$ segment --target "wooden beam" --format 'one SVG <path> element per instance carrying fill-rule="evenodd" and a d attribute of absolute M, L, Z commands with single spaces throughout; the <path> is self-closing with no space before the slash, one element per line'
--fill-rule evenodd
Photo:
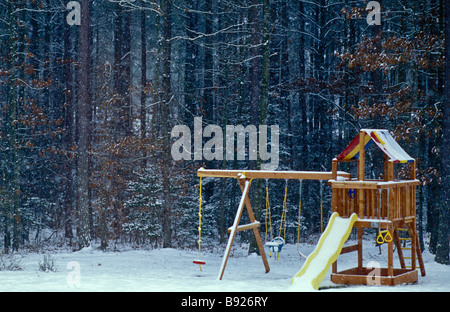
<path fill-rule="evenodd" d="M 368 285 L 369 278 L 367 277 L 373 272 L 373 268 L 369 268 L 365 267 L 361 268 L 356 267 L 356 268 L 349 269 L 336 273 L 331 273 L 331 281 L 338 284 L 357 285 Z M 416 270 L 396 269 L 393 270 L 393 275 L 389 277 L 387 268 L 380 268 L 380 274 L 375 276 L 379 285 L 394 286 L 399 284 L 408 283 L 415 283 L 418 279 L 418 275 Z"/>
<path fill-rule="evenodd" d="M 243 231 L 251 229 L 260 227 L 260 222 L 258 221 L 254 221 L 254 222 L 247 224 L 243 225 L 239 225 L 236 229 L 237 232 Z M 231 227 L 229 228 L 228 229 L 228 233 L 231 233 L 232 227 Z"/>
<path fill-rule="evenodd" d="M 378 189 L 378 182 L 358 181 L 330 181 L 329 183 L 333 188 L 350 189 Z"/>
<path fill-rule="evenodd" d="M 333 176 L 333 172 L 305 171 L 276 171 L 254 170 L 230 170 L 212 169 L 208 169 L 200 168 L 197 172 L 197 177 L 209 177 L 232 178 L 238 178 L 242 176 L 242 175 L 249 179 L 255 178 L 260 179 L 264 178 L 271 179 L 291 179 L 314 180 L 330 180 Z M 338 171 L 337 174 L 340 177 L 348 179 L 351 177 L 351 174 L 346 172 Z"/>
<path fill-rule="evenodd" d="M 358 251 L 359 247 L 359 245 L 357 244 L 353 244 L 355 245 L 346 246 L 342 248 L 341 253 L 342 254 L 350 253 L 351 252 Z"/>
<path fill-rule="evenodd" d="M 357 219 L 359 220 L 354 223 L 354 227 L 359 228 L 374 228 L 387 229 L 390 223 L 392 223 L 392 222 L 388 220 L 374 219 Z"/>
<path fill-rule="evenodd" d="M 419 180 L 410 180 L 394 181 L 390 181 L 386 182 L 381 180 L 377 181 L 334 181 L 332 180 L 328 183 L 334 188 L 360 189 L 386 189 L 395 187 L 416 186 L 421 184 Z"/>

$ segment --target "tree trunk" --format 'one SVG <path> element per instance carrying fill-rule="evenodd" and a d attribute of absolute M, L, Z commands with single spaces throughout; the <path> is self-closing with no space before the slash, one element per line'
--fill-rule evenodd
<path fill-rule="evenodd" d="M 172 101 L 171 96 L 171 44 L 170 40 L 172 35 L 171 30 L 172 23 L 171 14 L 172 9 L 170 0 L 162 0 L 163 20 L 162 52 L 161 57 L 163 76 L 162 74 L 162 81 L 161 120 L 161 129 L 163 154 L 162 159 L 163 164 L 162 173 L 163 198 L 164 204 L 162 212 L 162 217 L 163 247 L 167 248 L 172 246 L 172 238 L 171 219 L 172 203 L 170 191 L 171 153 L 169 126 L 170 121 L 169 118 L 171 105 Z"/>
<path fill-rule="evenodd" d="M 71 70 L 73 67 L 69 61 L 72 56 L 70 50 L 70 27 L 72 27 L 65 22 L 64 33 L 64 70 L 65 92 L 65 104 L 64 121 L 65 129 L 66 151 L 69 158 L 65 164 L 65 171 L 67 179 L 65 185 L 64 211 L 64 215 L 63 219 L 65 231 L 65 237 L 71 240 L 73 237 L 71 219 L 73 200 L 73 183 L 72 166 L 73 164 L 71 154 L 74 143 L 73 140 L 73 100 L 72 102 L 73 97 L 72 76 Z"/>
<path fill-rule="evenodd" d="M 259 111 L 259 124 L 266 125 L 267 123 L 268 104 L 269 96 L 269 83 L 270 61 L 269 57 L 270 53 L 271 24 L 270 17 L 270 0 L 263 0 L 263 35 L 261 71 L 261 86 L 260 91 L 261 95 Z"/>
<path fill-rule="evenodd" d="M 252 6 L 250 9 L 249 16 L 251 23 L 251 41 L 250 56 L 251 60 L 250 75 L 250 124 L 257 127 L 260 120 L 259 113 L 261 102 L 261 69 L 260 50 L 259 46 L 261 43 L 261 18 L 260 20 L 261 12 L 258 0 L 252 0 Z M 255 216 L 259 221 L 261 218 L 261 210 L 262 194 L 261 190 L 262 184 L 262 180 L 257 180 L 253 182 L 253 192 L 250 194 L 254 209 Z M 260 161 L 258 157 L 256 160 L 248 160 L 248 168 L 254 170 L 260 168 Z M 249 253 L 259 252 L 256 240 L 252 235 L 250 243 Z M 258 141 L 256 145 L 260 145 Z"/>
<path fill-rule="evenodd" d="M 261 86 L 260 76 L 261 64 L 259 56 L 260 52 L 259 46 L 261 41 L 260 35 L 261 31 L 260 24 L 261 24 L 260 17 L 260 8 L 258 5 L 259 0 L 252 0 L 252 7 L 250 10 L 250 18 L 252 27 L 251 30 L 251 41 L 250 56 L 252 60 L 251 62 L 250 75 L 251 75 L 250 82 L 251 87 L 250 104 L 250 124 L 258 126 L 259 107 L 260 99 L 260 84 Z M 249 162 L 254 165 L 248 169 L 256 169 L 254 162 Z"/>
<path fill-rule="evenodd" d="M 448 186 L 450 185 L 450 85 L 450 28 L 448 22 L 450 18 L 450 5 L 447 4 L 445 10 L 445 20 L 446 26 L 444 26 L 445 30 L 445 60 L 446 64 L 445 68 L 444 89 L 443 117 L 442 124 L 442 132 L 441 163 L 441 179 L 439 213 L 438 235 L 437 239 L 436 254 L 435 261 L 442 264 L 449 264 L 449 219 L 450 215 L 449 211 L 450 203 L 450 190 Z M 444 10 L 443 0 L 440 0 L 440 9 Z"/>
<path fill-rule="evenodd" d="M 4 210 L 2 213 L 4 217 L 4 249 L 7 254 L 11 245 L 11 238 L 13 250 L 18 250 L 18 220 L 20 220 L 19 211 L 19 203 L 21 191 L 20 184 L 19 149 L 20 140 L 18 130 L 19 125 L 17 120 L 19 119 L 19 102 L 22 95 L 20 91 L 20 84 L 17 82 L 20 80 L 18 67 L 22 60 L 20 56 L 21 40 L 20 30 L 18 26 L 20 18 L 16 16 L 16 10 L 20 9 L 20 4 L 8 3 L 9 33 L 7 52 L 9 61 L 8 66 L 9 73 L 7 91 L 8 96 L 6 110 L 6 120 L 6 144 L 7 146 L 5 154 L 6 163 L 4 168 L 5 172 L 3 176 L 6 194 Z M 13 236 L 11 237 L 11 224 L 12 226 Z"/>
<path fill-rule="evenodd" d="M 141 133 L 141 139 L 144 141 L 147 136 L 147 114 L 146 103 L 147 81 L 147 51 L 146 39 L 147 35 L 146 28 L 146 13 L 144 9 L 141 12 L 141 83 L 140 114 L 140 119 L 141 125 L 140 129 Z M 145 147 L 143 151 L 142 169 L 144 170 L 146 166 L 147 162 L 147 155 Z"/>
<path fill-rule="evenodd" d="M 82 0 L 81 5 L 81 19 L 79 49 L 79 56 L 80 70 L 78 79 L 79 89 L 79 104 L 78 112 L 79 116 L 78 123 L 79 132 L 78 149 L 78 190 L 77 194 L 79 203 L 78 219 L 79 217 L 78 232 L 78 241 L 80 249 L 90 245 L 89 212 L 90 211 L 89 192 L 89 159 L 90 137 L 90 129 L 91 125 L 90 118 L 90 106 L 91 102 L 90 93 L 90 9 L 89 0 Z"/>
<path fill-rule="evenodd" d="M 204 74 L 203 97 L 203 101 L 204 123 L 214 123 L 215 111 L 214 111 L 213 88 L 214 84 L 213 77 L 213 49 L 211 45 L 212 41 L 211 36 L 206 36 L 204 40 L 205 40 L 203 67 Z M 213 18 L 206 14 L 204 18 L 205 20 L 205 32 L 207 35 L 213 33 Z M 204 5 L 207 12 L 212 12 L 212 0 L 206 0 Z M 207 166 L 211 165 L 207 163 Z"/>

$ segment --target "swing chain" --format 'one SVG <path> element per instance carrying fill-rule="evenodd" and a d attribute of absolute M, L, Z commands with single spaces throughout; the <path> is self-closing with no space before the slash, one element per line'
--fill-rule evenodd
<path fill-rule="evenodd" d="M 271 219 L 271 214 L 269 198 L 269 187 L 268 180 L 266 177 L 265 181 L 266 199 L 266 204 L 265 223 L 265 243 L 267 243 L 267 238 L 268 230 L 267 223 L 267 219 L 269 219 L 270 237 L 271 241 L 273 238 L 272 228 Z"/>
<path fill-rule="evenodd" d="M 199 237 L 198 241 L 199 247 L 199 258 L 200 256 L 200 252 L 201 234 L 201 230 L 202 212 L 202 177 L 200 177 L 199 194 L 199 210 L 198 214 L 199 218 L 199 226 L 198 224 Z"/>
<path fill-rule="evenodd" d="M 199 231 L 198 246 L 198 260 L 197 262 L 193 261 L 195 262 L 193 263 L 198 263 L 200 270 L 201 271 L 202 271 L 201 262 L 201 232 L 202 212 L 202 177 L 200 177 L 199 188 L 199 210 L 198 214 L 199 218 L 198 233 Z"/>
<path fill-rule="evenodd" d="M 298 220 L 297 237 L 297 250 L 299 245 L 300 232 L 301 214 L 302 195 L 302 179 L 299 179 L 299 198 L 298 215 Z"/>
<path fill-rule="evenodd" d="M 283 229 L 283 220 L 284 222 L 284 232 L 283 230 L 284 235 L 283 239 L 286 240 L 286 236 L 287 220 L 287 199 L 288 183 L 288 179 L 285 179 L 285 190 L 283 202 L 283 207 L 280 225 L 279 231 L 279 235 L 281 238 L 281 233 Z"/>
<path fill-rule="evenodd" d="M 324 181 L 320 180 L 320 221 L 321 233 L 323 233 L 323 182 Z"/>
<path fill-rule="evenodd" d="M 379 245 L 383 244 L 386 242 L 390 243 L 393 239 L 391 234 L 388 229 L 382 231 L 381 228 L 381 222 L 379 222 L 378 229 L 378 237 L 377 235 L 376 241 Z M 383 190 L 379 189 L 379 206 L 378 217 L 381 221 L 382 215 L 382 211 L 381 213 L 382 207 L 382 191 Z M 387 208 L 387 218 L 389 218 L 389 189 L 387 189 L 386 198 L 387 196 L 387 204 L 386 202 Z"/>

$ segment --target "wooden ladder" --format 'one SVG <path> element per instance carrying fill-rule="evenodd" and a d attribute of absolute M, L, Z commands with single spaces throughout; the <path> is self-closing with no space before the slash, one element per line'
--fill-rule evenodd
<path fill-rule="evenodd" d="M 405 263 L 404 267 L 408 269 L 412 269 L 412 260 L 413 252 L 411 244 L 412 238 L 408 235 L 400 235 L 400 233 L 408 233 L 408 229 L 406 228 L 399 228 L 396 230 L 400 231 L 399 235 L 400 247 L 402 251 L 404 261 L 405 260 L 410 260 L 410 264 L 408 266 L 405 261 Z M 409 256 L 405 256 L 404 250 L 405 252 L 405 250 L 409 252 Z M 416 258 L 416 265 L 418 265 L 418 258 Z"/>
<path fill-rule="evenodd" d="M 426 274 L 419 242 L 417 234 L 415 230 L 415 226 L 412 222 L 404 224 L 407 226 L 404 228 L 397 228 L 395 232 L 395 241 L 399 256 L 400 264 L 403 269 L 410 269 L 415 270 L 418 264 L 419 268 L 420 266 L 421 275 L 425 276 Z M 407 251 L 409 256 L 404 256 L 404 251 Z M 405 260 L 409 260 L 409 265 L 406 265 Z M 405 235 L 399 235 L 399 232 L 407 234 Z"/>
<path fill-rule="evenodd" d="M 242 173 L 238 178 L 242 194 L 238 209 L 232 226 L 228 228 L 228 233 L 230 234 L 224 255 L 218 277 L 219 280 L 221 280 L 223 276 L 224 272 L 230 253 L 233 242 L 235 237 L 238 232 L 246 230 L 253 230 L 260 254 L 263 261 L 266 273 L 270 272 L 270 269 L 265 252 L 264 248 L 259 231 L 260 222 L 256 221 L 253 210 L 251 206 L 250 201 L 248 196 L 251 180 L 246 178 Z M 244 209 L 244 205 L 246 207 L 250 222 L 249 224 L 239 225 L 242 214 Z"/>

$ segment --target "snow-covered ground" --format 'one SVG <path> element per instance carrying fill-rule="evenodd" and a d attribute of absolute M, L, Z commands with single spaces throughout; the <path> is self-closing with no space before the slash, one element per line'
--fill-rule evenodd
<path fill-rule="evenodd" d="M 207 262 L 202 271 L 192 261 L 198 257 L 197 251 L 171 249 L 137 250 L 129 248 L 119 252 L 103 252 L 92 248 L 84 249 L 78 252 L 62 252 L 46 253 L 55 263 L 56 272 L 41 272 L 38 264 L 43 262 L 44 254 L 28 253 L 21 256 L 20 271 L 0 271 L 0 291 L 117 291 L 121 292 L 138 291 L 165 292 L 286 292 L 292 290 L 290 282 L 294 274 L 298 272 L 305 260 L 298 256 L 296 244 L 287 244 L 283 249 L 278 262 L 273 254 L 269 259 L 271 270 L 266 275 L 261 258 L 255 254 L 248 255 L 245 246 L 234 246 L 222 281 L 217 280 L 224 248 L 218 247 L 213 251 L 209 250 L 202 253 L 202 259 Z M 423 255 L 427 273 L 426 277 L 419 276 L 418 283 L 409 285 L 387 286 L 348 286 L 340 287 L 330 282 L 329 272 L 322 282 L 319 292 L 336 291 L 368 291 L 435 292 L 450 291 L 450 266 L 437 264 L 433 260 L 434 256 L 426 250 Z M 386 250 L 383 246 L 380 256 L 378 247 L 373 246 L 373 242 L 365 241 L 364 246 L 364 262 L 379 261 L 384 268 L 387 257 Z M 357 260 L 355 252 L 340 256 L 338 263 L 339 269 L 354 267 Z M 300 244 L 301 253 L 308 254 L 315 248 L 314 244 Z"/>

